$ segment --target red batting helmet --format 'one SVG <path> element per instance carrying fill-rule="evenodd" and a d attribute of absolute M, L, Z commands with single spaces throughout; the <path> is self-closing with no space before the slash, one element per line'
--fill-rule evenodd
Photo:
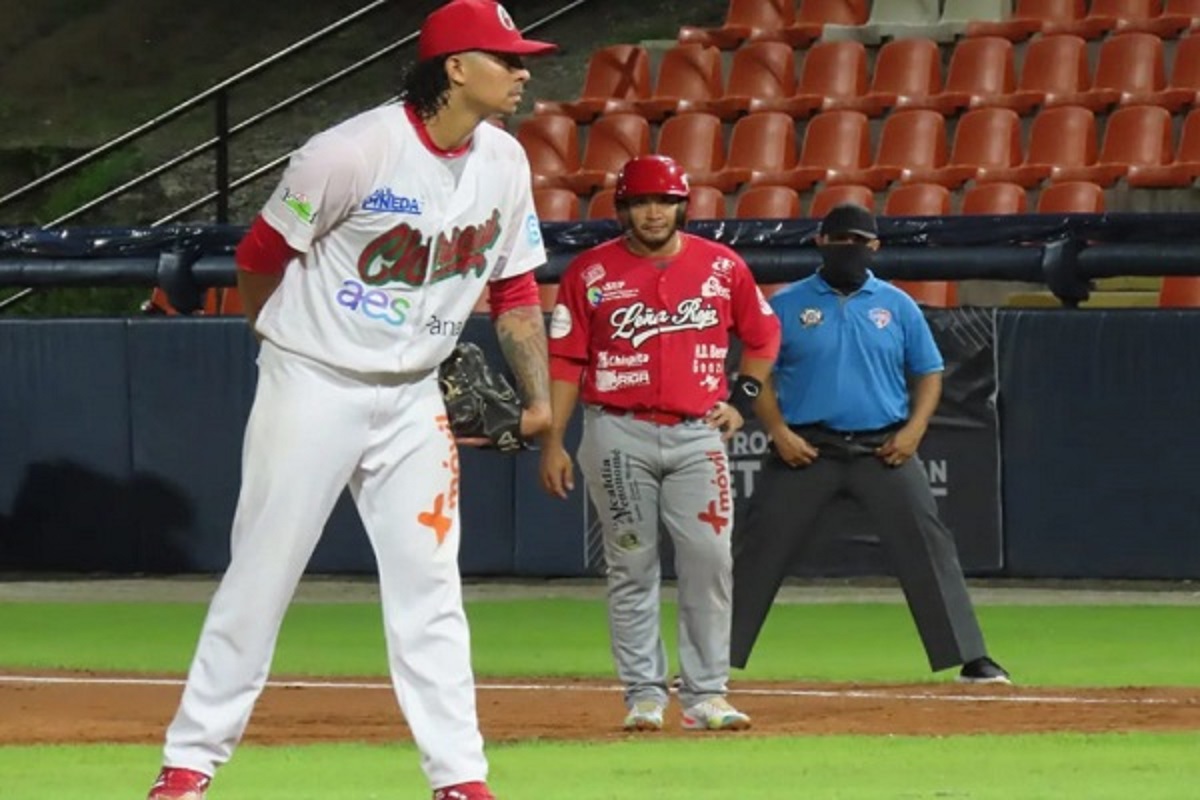
<path fill-rule="evenodd" d="M 680 165 L 670 157 L 659 155 L 648 155 L 631 159 L 623 166 L 617 178 L 614 198 L 616 202 L 622 202 L 637 197 L 651 195 L 662 195 L 686 200 L 689 196 L 689 187 L 686 175 Z"/>

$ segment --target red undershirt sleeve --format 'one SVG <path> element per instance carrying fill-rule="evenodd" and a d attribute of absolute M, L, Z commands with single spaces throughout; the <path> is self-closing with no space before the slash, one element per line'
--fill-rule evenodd
<path fill-rule="evenodd" d="M 532 272 L 527 272 L 517 276 L 499 279 L 488 284 L 490 315 L 493 320 L 505 312 L 514 308 L 522 306 L 540 306 L 540 301 L 537 283 Z"/>
<path fill-rule="evenodd" d="M 299 253 L 286 242 L 282 234 L 265 221 L 260 213 L 255 219 L 236 249 L 235 260 L 238 269 L 251 273 L 276 274 L 283 272 L 288 262 Z"/>

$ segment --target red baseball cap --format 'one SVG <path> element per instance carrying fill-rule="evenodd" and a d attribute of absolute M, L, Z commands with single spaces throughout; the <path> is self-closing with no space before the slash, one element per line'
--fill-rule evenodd
<path fill-rule="evenodd" d="M 493 0 L 452 0 L 428 15 L 421 29 L 418 50 L 418 60 L 423 61 L 442 55 L 474 50 L 523 55 L 536 55 L 554 51 L 558 46 L 547 42 L 525 39 L 504 7 Z"/>

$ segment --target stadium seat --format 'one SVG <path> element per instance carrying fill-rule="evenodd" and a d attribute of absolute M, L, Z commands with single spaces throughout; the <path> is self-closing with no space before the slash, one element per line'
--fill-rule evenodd
<path fill-rule="evenodd" d="M 1187 30 L 1196 30 L 1200 25 L 1200 0 L 1167 0 L 1161 17 L 1165 24 L 1172 24 L 1175 19 L 1187 22 Z M 1131 25 L 1130 29 L 1136 29 L 1137 25 Z"/>
<path fill-rule="evenodd" d="M 534 106 L 534 114 L 564 114 L 581 123 L 587 123 L 605 111 L 611 101 L 621 101 L 646 98 L 650 93 L 650 58 L 645 48 L 637 45 L 618 44 L 595 50 L 590 57 L 585 75 L 584 86 L 578 99 L 561 102 L 537 100 Z"/>
<path fill-rule="evenodd" d="M 931 183 L 912 183 L 895 187 L 888 193 L 883 206 L 883 214 L 887 216 L 943 216 L 951 214 L 951 193 L 945 186 Z"/>
<path fill-rule="evenodd" d="M 1104 189 L 1097 184 L 1085 181 L 1067 181 L 1050 185 L 1040 193 L 1036 208 L 1037 213 L 1099 213 L 1105 210 Z"/>
<path fill-rule="evenodd" d="M 690 101 L 689 109 L 713 114 L 725 121 L 732 121 L 750 111 L 763 110 L 776 110 L 790 113 L 787 105 L 796 89 L 794 49 L 781 42 L 752 42 L 737 49 L 732 56 L 729 76 L 721 96 L 707 101 Z"/>
<path fill-rule="evenodd" d="M 541 221 L 572 221 L 580 218 L 580 205 L 578 195 L 566 188 L 538 188 L 533 190 L 533 196 L 537 215 Z"/>
<path fill-rule="evenodd" d="M 963 195 L 959 214 L 970 215 L 995 215 L 1028 213 L 1028 200 L 1025 188 L 1015 183 L 997 182 L 978 184 L 966 190 Z"/>
<path fill-rule="evenodd" d="M 802 26 L 796 26 L 795 10 L 793 0 L 729 0 L 724 23 L 720 27 L 706 28 L 686 25 L 680 28 L 677 39 L 681 43 L 690 43 L 716 47 L 725 50 L 734 50 L 746 41 L 781 41 L 792 47 L 804 47 L 819 35 L 821 31 Z"/>
<path fill-rule="evenodd" d="M 1097 140 L 1095 115 L 1088 109 L 1076 106 L 1062 106 L 1041 111 L 1034 118 L 1030 128 L 1029 143 L 1025 158 L 1020 166 L 1008 169 L 992 168 L 981 171 L 976 180 L 982 182 L 1013 182 L 1025 188 L 1031 188 L 1052 177 L 1057 169 L 1079 166 L 1090 166 L 1096 162 Z"/>
<path fill-rule="evenodd" d="M 888 0 L 884 3 L 877 0 L 872 3 L 866 22 L 855 27 L 827 26 L 823 32 L 825 38 L 851 38 L 874 45 L 886 39 L 924 36 L 934 29 L 940 17 L 939 0 Z"/>
<path fill-rule="evenodd" d="M 787 111 L 794 116 L 803 116 L 817 109 L 828 110 L 850 107 L 862 98 L 869 86 L 868 58 L 866 48 L 860 41 L 821 41 L 808 50 L 802 64 L 793 102 L 796 108 Z"/>
<path fill-rule="evenodd" d="M 1122 105 L 1141 104 L 1160 105 L 1174 112 L 1195 99 L 1195 91 L 1179 88 L 1166 88 L 1163 45 L 1159 36 L 1143 32 L 1113 34 L 1101 43 L 1092 88 L 1085 96 L 1103 92 L 1105 100 L 1116 92 L 1116 101 Z"/>
<path fill-rule="evenodd" d="M 690 188 L 687 216 L 689 220 L 723 219 L 726 215 L 724 193 L 712 186 L 698 185 Z"/>
<path fill-rule="evenodd" d="M 748 188 L 737 197 L 733 217 L 741 219 L 787 219 L 800 217 L 801 203 L 798 192 L 790 187 L 775 185 L 759 185 Z"/>
<path fill-rule="evenodd" d="M 895 181 L 907 182 L 915 172 L 923 173 L 945 166 L 947 157 L 945 119 L 940 113 L 926 109 L 906 109 L 892 112 L 885 118 L 880 135 L 878 150 L 871 166 L 864 170 L 844 172 L 830 178 L 829 183 L 851 183 L 864 185 L 878 191 Z"/>
<path fill-rule="evenodd" d="M 561 184 L 578 194 L 587 194 L 596 189 L 612 185 L 621 167 L 632 158 L 650 153 L 650 126 L 645 117 L 634 113 L 614 113 L 601 116 L 589 126 L 587 140 L 578 172 L 560 177 Z"/>
<path fill-rule="evenodd" d="M 598 191 L 592 195 L 588 203 L 585 216 L 587 220 L 616 219 L 615 206 L 615 188 L 606 188 Z"/>
<path fill-rule="evenodd" d="M 943 42 L 953 41 L 964 34 L 970 23 L 977 21 L 1000 21 L 1006 18 L 1011 11 L 1013 0 L 944 0 L 941 15 L 934 38 Z"/>
<path fill-rule="evenodd" d="M 952 51 L 942 92 L 930 98 L 927 105 L 947 115 L 963 108 L 998 107 L 1010 108 L 1023 115 L 1030 113 L 1041 102 L 1041 97 L 1033 93 L 1017 94 L 1014 60 L 1014 48 L 1012 42 L 1002 37 L 979 37 L 961 40 Z"/>
<path fill-rule="evenodd" d="M 861 172 L 871 166 L 871 146 L 870 123 L 866 115 L 857 111 L 840 110 L 821 113 L 809 121 L 805 129 L 797 166 L 789 172 L 784 183 L 797 190 L 803 190 L 819 182 L 828 181 L 845 172 Z"/>
<path fill-rule="evenodd" d="M 944 308 L 958 306 L 957 295 L 957 286 L 955 281 L 935 280 L 916 281 L 908 280 L 891 280 L 892 284 L 906 293 L 919 305 L 927 307 Z"/>
<path fill-rule="evenodd" d="M 714 100 L 722 95 L 721 53 L 717 48 L 693 44 L 683 44 L 671 48 L 664 53 L 659 67 L 655 87 L 650 97 L 616 102 L 608 110 L 635 111 L 653 122 L 658 122 L 670 114 L 690 110 L 693 104 Z"/>
<path fill-rule="evenodd" d="M 731 192 L 743 183 L 785 183 L 787 172 L 796 166 L 795 126 L 792 117 L 780 112 L 756 112 L 740 118 L 734 125 L 730 137 L 725 167 L 719 172 L 704 176 L 697 176 L 695 183 L 714 186 L 725 192 Z"/>
<path fill-rule="evenodd" d="M 1164 276 L 1161 284 L 1158 305 L 1162 308 L 1193 308 L 1200 307 L 1200 277 L 1184 276 Z"/>
<path fill-rule="evenodd" d="M 1039 97 L 1043 108 L 1064 105 L 1081 105 L 1095 112 L 1103 111 L 1119 101 L 1120 93 L 1114 90 L 1102 90 L 1092 91 L 1087 42 L 1079 36 L 1063 34 L 1038 37 L 1027 45 L 1015 100 L 1021 100 L 1028 91 Z"/>
<path fill-rule="evenodd" d="M 1045 32 L 1053 25 L 1071 24 L 1083 19 L 1086 15 L 1086 0 L 1017 0 L 1012 13 L 1008 18 L 999 21 L 985 20 L 977 20 L 968 24 L 965 33 L 967 37 L 980 36 L 999 36 L 1015 41 L 1021 41 L 1041 32 Z"/>
<path fill-rule="evenodd" d="M 1142 166 L 1130 172 L 1126 179 L 1131 187 L 1189 187 L 1200 177 L 1200 109 L 1193 109 L 1184 119 L 1178 145 L 1171 162 L 1160 166 Z"/>
<path fill-rule="evenodd" d="M 875 205 L 874 194 L 869 187 L 857 185 L 824 186 L 815 193 L 810 206 L 809 214 L 811 218 L 820 219 L 834 207 L 844 203 L 853 203 L 864 207 L 873 210 Z"/>
<path fill-rule="evenodd" d="M 1119 32 L 1133 30 L 1144 32 L 1163 38 L 1173 38 L 1178 36 L 1191 25 L 1191 18 L 1181 15 L 1164 16 L 1162 0 L 1092 0 L 1088 14 L 1082 22 L 1086 24 L 1090 23 L 1101 27 L 1106 31 L 1115 31 Z"/>
<path fill-rule="evenodd" d="M 1118 109 L 1110 115 L 1106 124 L 1100 151 L 1095 164 L 1090 165 L 1062 166 L 1051 176 L 1052 181 L 1089 181 L 1104 187 L 1110 186 L 1118 180 L 1142 167 L 1160 167 L 1170 162 L 1173 154 L 1172 121 L 1170 112 L 1160 106 L 1126 106 Z"/>
<path fill-rule="evenodd" d="M 941 56 L 938 44 L 929 38 L 894 39 L 880 47 L 875 60 L 870 87 L 864 96 L 845 99 L 830 107 L 849 108 L 862 111 L 870 116 L 879 116 L 892 109 L 922 104 L 942 90 Z"/>
<path fill-rule="evenodd" d="M 991 169 L 1012 169 L 1022 163 L 1021 142 L 1021 123 L 1017 112 L 1006 108 L 980 108 L 968 112 L 961 117 L 956 127 L 950 155 L 945 166 L 939 168 L 912 170 L 907 180 L 932 182 L 953 189 Z"/>
<path fill-rule="evenodd" d="M 668 156 L 677 161 L 693 182 L 705 183 L 725 166 L 725 145 L 722 121 L 714 115 L 705 113 L 684 113 L 668 118 L 660 127 L 656 153 Z"/>
<path fill-rule="evenodd" d="M 528 116 L 518 127 L 516 138 L 523 148 L 529 161 L 534 188 L 563 187 L 565 177 L 578 172 L 580 166 L 577 124 L 569 116 L 553 114 Z"/>
<path fill-rule="evenodd" d="M 871 0 L 798 0 L 799 6 L 796 12 L 796 18 L 793 26 L 809 33 L 815 32 L 814 39 L 824 36 L 827 27 L 856 28 L 867 23 L 870 15 Z"/>
<path fill-rule="evenodd" d="M 220 290 L 219 301 L 219 309 L 218 313 L 221 315 L 234 316 L 243 315 L 245 311 L 243 302 L 237 287 L 228 287 Z"/>

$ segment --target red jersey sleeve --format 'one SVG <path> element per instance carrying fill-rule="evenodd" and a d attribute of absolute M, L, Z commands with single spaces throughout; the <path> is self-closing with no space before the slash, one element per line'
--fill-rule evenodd
<path fill-rule="evenodd" d="M 744 355 L 756 358 L 774 359 L 778 354 L 781 336 L 781 325 L 768 302 L 761 292 L 749 268 L 742 259 L 737 258 L 734 274 L 732 296 L 733 330 L 744 344 Z"/>
<path fill-rule="evenodd" d="M 549 330 L 549 354 L 553 357 L 581 363 L 589 361 L 589 343 L 591 331 L 591 305 L 588 301 L 587 271 L 582 258 L 576 258 L 568 267 L 561 278 L 555 307 L 551 315 Z"/>

